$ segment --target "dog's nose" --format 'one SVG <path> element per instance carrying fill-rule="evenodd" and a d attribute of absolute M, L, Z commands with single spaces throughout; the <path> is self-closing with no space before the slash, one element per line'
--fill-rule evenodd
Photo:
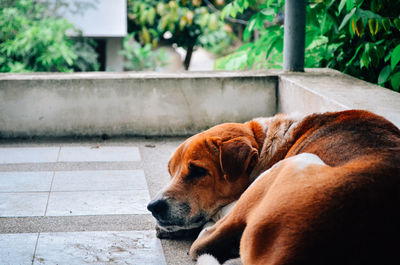
<path fill-rule="evenodd" d="M 152 212 L 153 216 L 157 218 L 158 217 L 165 216 L 165 214 L 167 211 L 169 207 L 165 199 L 159 199 L 158 200 L 152 201 L 147 205 L 147 209 L 151 212 Z"/>

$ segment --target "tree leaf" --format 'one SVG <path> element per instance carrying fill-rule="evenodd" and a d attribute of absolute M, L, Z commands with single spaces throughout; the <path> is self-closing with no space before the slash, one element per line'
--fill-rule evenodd
<path fill-rule="evenodd" d="M 363 34 L 364 28 L 363 20 L 362 19 L 358 19 L 356 23 L 356 32 L 359 37 Z"/>
<path fill-rule="evenodd" d="M 400 31 L 400 19 L 397 18 L 393 20 L 393 22 L 397 29 Z"/>
<path fill-rule="evenodd" d="M 233 7 L 232 3 L 227 4 L 222 10 L 221 13 L 220 18 L 223 19 L 230 14 L 231 11 Z"/>
<path fill-rule="evenodd" d="M 356 1 L 352 0 L 347 0 L 346 3 L 346 7 L 347 11 L 349 11 L 355 7 L 355 3 L 354 2 Z"/>
<path fill-rule="evenodd" d="M 353 8 L 344 18 L 342 22 L 339 27 L 339 31 L 343 29 L 343 28 L 348 22 L 354 14 L 355 13 L 357 9 L 355 8 Z"/>
<path fill-rule="evenodd" d="M 250 20 L 249 24 L 247 26 L 244 31 L 243 36 L 243 40 L 245 41 L 251 36 L 251 32 L 252 32 L 255 25 L 257 18 L 256 20 L 256 15 L 254 15 Z"/>
<path fill-rule="evenodd" d="M 346 63 L 346 67 L 350 66 L 353 62 L 362 48 L 365 46 L 361 45 L 356 49 L 354 56 Z"/>
<path fill-rule="evenodd" d="M 389 31 L 391 24 L 390 20 L 389 18 L 385 18 L 382 20 L 382 24 L 386 32 Z"/>
<path fill-rule="evenodd" d="M 266 8 L 264 9 L 263 9 L 260 11 L 263 15 L 268 16 L 274 15 L 275 14 L 275 10 L 272 8 Z"/>
<path fill-rule="evenodd" d="M 395 73 L 397 74 L 392 75 L 391 80 L 390 78 L 391 84 L 392 86 L 395 91 L 399 92 L 400 88 L 400 72 Z"/>
<path fill-rule="evenodd" d="M 342 11 L 347 1 L 348 0 L 341 0 L 341 1 L 338 8 L 338 13 L 340 14 Z"/>
<path fill-rule="evenodd" d="M 381 71 L 378 77 L 378 83 L 379 85 L 383 85 L 388 79 L 391 73 L 391 67 L 388 65 L 384 67 Z"/>
<path fill-rule="evenodd" d="M 378 19 L 373 18 L 368 20 L 368 24 L 371 35 L 375 36 L 378 32 L 379 28 L 379 24 L 377 20 Z"/>
<path fill-rule="evenodd" d="M 400 59 L 400 44 L 396 46 L 392 53 L 391 58 L 391 67 L 393 71 L 398 63 L 399 63 Z"/>
<path fill-rule="evenodd" d="M 370 59 L 368 55 L 367 50 L 365 50 L 361 57 L 360 64 L 360 68 L 364 67 L 368 69 L 370 63 Z"/>

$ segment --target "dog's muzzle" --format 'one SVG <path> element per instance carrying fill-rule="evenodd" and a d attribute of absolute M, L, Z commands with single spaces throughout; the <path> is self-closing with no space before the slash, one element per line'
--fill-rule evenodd
<path fill-rule="evenodd" d="M 155 218 L 160 229 L 170 232 L 181 230 L 193 229 L 203 225 L 207 220 L 206 215 L 202 212 L 197 213 L 193 216 L 190 216 L 191 209 L 188 203 L 184 202 L 179 202 L 175 200 L 170 198 L 166 198 L 159 196 L 152 200 L 147 206 L 147 208 L 152 214 Z"/>
<path fill-rule="evenodd" d="M 147 208 L 157 220 L 165 220 L 168 218 L 166 218 L 169 208 L 169 206 L 166 200 L 164 199 L 158 199 L 151 201 L 147 206 Z"/>

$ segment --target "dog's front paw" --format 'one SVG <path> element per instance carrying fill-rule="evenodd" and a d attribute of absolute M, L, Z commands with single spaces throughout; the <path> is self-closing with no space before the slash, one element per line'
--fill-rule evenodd
<path fill-rule="evenodd" d="M 189 252 L 189 253 L 193 260 L 197 260 L 200 255 L 203 254 L 205 253 L 203 252 L 201 252 L 201 248 L 200 248 L 199 244 L 195 244 L 199 241 L 197 239 L 191 246 Z"/>

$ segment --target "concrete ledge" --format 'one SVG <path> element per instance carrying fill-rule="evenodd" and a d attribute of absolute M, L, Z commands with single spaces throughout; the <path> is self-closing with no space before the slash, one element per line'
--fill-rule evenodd
<path fill-rule="evenodd" d="M 331 69 L 309 69 L 304 73 L 297 73 L 283 74 L 279 75 L 278 104 L 278 112 L 284 113 L 299 112 L 306 114 L 317 112 L 333 111 L 351 109 L 363 109 L 368 110 L 383 116 L 395 124 L 400 128 L 400 94 L 390 90 L 352 77 Z"/>
<path fill-rule="evenodd" d="M 49 74 L 0 74 L 0 137 L 65 136 L 126 135 L 185 135 L 192 134 L 219 123 L 231 121 L 242 122 L 258 116 L 270 116 L 276 113 L 276 95 L 277 75 L 273 72 L 210 72 L 169 74 L 147 73 L 97 73 Z"/>
<path fill-rule="evenodd" d="M 62 74 L 58 73 L 44 74 L 0 74 L 0 138 L 29 137 L 96 136 L 105 134 L 112 136 L 134 135 L 165 136 L 181 136 L 193 134 L 217 124 L 225 122 L 243 122 L 259 116 L 271 116 L 278 112 L 286 113 L 295 112 L 308 113 L 354 109 L 364 109 L 372 111 L 385 117 L 400 127 L 400 94 L 329 69 L 309 69 L 304 73 L 285 73 L 277 71 L 213 72 L 163 73 L 84 73 Z"/>

